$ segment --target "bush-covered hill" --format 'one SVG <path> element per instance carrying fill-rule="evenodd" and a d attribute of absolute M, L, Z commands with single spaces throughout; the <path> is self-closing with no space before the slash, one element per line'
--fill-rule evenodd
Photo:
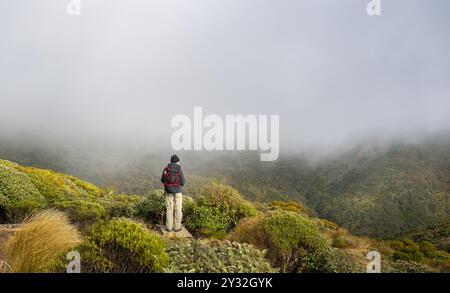
<path fill-rule="evenodd" d="M 226 157 L 218 157 L 210 160 L 198 158 L 189 160 L 189 155 L 183 164 L 190 174 L 188 178 L 193 186 L 198 186 L 211 178 L 225 182 L 233 186 L 254 200 L 264 202 L 276 200 L 300 200 L 313 214 L 336 222 L 356 234 L 386 238 L 398 236 L 411 230 L 450 221 L 450 143 L 440 140 L 417 144 L 397 144 L 382 148 L 362 146 L 336 156 L 311 164 L 307 159 L 300 157 L 282 157 L 279 161 L 268 163 L 261 163 L 256 156 L 244 153 Z M 193 194 L 198 193 L 194 188 L 187 191 Z"/>
<path fill-rule="evenodd" d="M 311 214 L 326 218 L 338 223 L 355 234 L 386 238 L 402 236 L 412 230 L 423 231 L 425 227 L 450 221 L 450 140 L 445 134 L 412 143 L 399 142 L 388 145 L 379 145 L 366 143 L 344 152 L 326 157 L 312 163 L 306 155 L 283 154 L 276 162 L 260 162 L 257 153 L 242 152 L 230 153 L 181 153 L 182 163 L 189 183 L 185 192 L 194 197 L 201 192 L 201 186 L 213 180 L 226 183 L 234 187 L 254 201 L 269 202 L 276 200 L 294 200 L 302 202 Z M 90 164 L 90 158 L 81 156 L 77 153 L 69 153 L 64 156 L 53 150 L 48 153 L 44 151 L 38 152 L 33 148 L 28 152 L 9 149 L 0 147 L 0 154 L 34 166 L 55 168 L 60 171 L 69 172 L 101 186 L 114 186 L 119 192 L 129 194 L 147 194 L 160 187 L 160 173 L 168 154 L 147 156 L 133 153 L 116 160 L 113 155 L 106 157 L 100 156 L 92 159 L 94 163 Z"/>
<path fill-rule="evenodd" d="M 222 173 L 224 180 L 252 198 L 261 201 L 269 201 L 278 199 L 287 200 L 294 199 L 302 202 L 316 215 L 336 222 L 356 234 L 386 238 L 394 237 L 415 229 L 432 225 L 437 225 L 450 220 L 450 141 L 443 139 L 436 139 L 431 141 L 412 144 L 400 143 L 382 147 L 364 145 L 312 164 L 306 159 L 299 157 L 282 158 L 277 162 L 265 164 L 244 157 L 232 167 L 223 167 L 219 172 L 212 170 L 212 174 Z M 202 175 L 207 176 L 208 172 L 203 171 Z"/>
<path fill-rule="evenodd" d="M 25 167 L 9 161 L 0 160 L 0 222 L 14 222 L 19 221 L 32 212 L 46 208 L 54 208 L 66 211 L 72 219 L 76 219 L 81 225 L 83 221 L 89 221 L 101 219 L 109 215 L 128 215 L 130 211 L 127 210 L 130 203 L 138 202 L 141 197 L 128 195 L 116 195 L 113 191 L 104 190 L 94 185 L 72 176 L 59 173 L 49 170 L 40 169 L 31 167 Z"/>
<path fill-rule="evenodd" d="M 72 176 L 41 169 L 24 167 L 9 161 L 0 161 L 0 209 L 3 222 L 10 223 L 20 221 L 21 225 L 15 232 L 0 244 L 0 271 L 25 272 L 65 272 L 67 263 L 66 252 L 74 250 L 79 252 L 83 260 L 82 272 L 330 272 L 365 272 L 367 251 L 376 250 L 382 254 L 383 262 L 382 272 L 448 272 L 450 268 L 450 254 L 439 250 L 429 241 L 414 241 L 404 238 L 393 241 L 380 241 L 368 238 L 357 237 L 332 222 L 314 217 L 300 202 L 275 201 L 270 203 L 255 203 L 229 185 L 215 182 L 200 186 L 199 193 L 194 199 L 185 196 L 183 208 L 184 222 L 196 238 L 192 240 L 180 240 L 164 238 L 154 231 L 155 224 L 161 224 L 164 218 L 164 193 L 160 190 L 155 190 L 146 195 L 120 195 L 111 190 L 105 190 Z"/>
<path fill-rule="evenodd" d="M 307 197 L 318 214 L 339 223 L 357 234 L 387 237 L 421 227 L 449 220 L 450 212 L 450 144 L 442 145 L 425 144 L 417 146 L 410 146 L 402 145 L 394 146 L 381 153 L 369 154 L 361 153 L 352 158 L 343 158 L 326 164 L 318 169 L 317 173 L 323 184 L 318 197 L 311 194 Z M 339 170 L 331 175 L 329 170 Z"/>

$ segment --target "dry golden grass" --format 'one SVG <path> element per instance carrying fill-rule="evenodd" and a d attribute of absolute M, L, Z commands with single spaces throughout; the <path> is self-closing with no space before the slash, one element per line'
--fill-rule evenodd
<path fill-rule="evenodd" d="M 32 273 L 39 272 L 46 272 L 50 263 L 61 253 L 76 245 L 80 240 L 80 236 L 78 231 L 69 221 L 67 217 L 64 213 L 53 210 L 47 210 L 38 213 L 24 220 L 19 230 L 12 235 L 3 245 L 3 256 L 7 264 L 3 266 L 3 270 L 14 272 Z"/>
<path fill-rule="evenodd" d="M 5 262 L 0 260 L 0 273 L 7 273 L 12 272 L 11 267 Z"/>

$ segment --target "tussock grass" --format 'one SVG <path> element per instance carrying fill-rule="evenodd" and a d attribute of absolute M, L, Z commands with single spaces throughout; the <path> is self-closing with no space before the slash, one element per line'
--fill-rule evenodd
<path fill-rule="evenodd" d="M 3 255 L 6 262 L 8 271 L 26 273 L 47 272 L 49 264 L 61 253 L 76 245 L 80 240 L 80 236 L 78 230 L 69 222 L 68 218 L 64 213 L 53 210 L 46 210 L 35 214 L 27 218 L 23 221 L 21 227 L 3 244 Z"/>
<path fill-rule="evenodd" d="M 12 271 L 9 265 L 5 262 L 0 260 L 0 273 L 8 273 Z"/>

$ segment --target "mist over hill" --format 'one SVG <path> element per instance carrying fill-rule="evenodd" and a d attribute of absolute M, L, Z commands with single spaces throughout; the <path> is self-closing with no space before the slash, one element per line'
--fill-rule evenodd
<path fill-rule="evenodd" d="M 350 146 L 326 153 L 289 152 L 282 153 L 279 160 L 272 162 L 261 162 L 257 152 L 179 152 L 188 182 L 185 193 L 195 197 L 203 185 L 213 180 L 225 182 L 240 190 L 246 198 L 267 203 L 274 200 L 296 200 L 302 202 L 314 215 L 334 221 L 358 235 L 367 235 L 379 237 L 390 237 L 428 226 L 448 221 L 450 213 L 450 137 L 446 131 L 441 133 L 408 140 L 401 139 L 385 141 L 379 139 L 363 140 Z M 172 152 L 153 151 L 142 148 L 117 148 L 99 145 L 78 145 L 50 144 L 37 140 L 27 143 L 9 140 L 0 142 L 0 157 L 26 165 L 51 169 L 72 174 L 90 182 L 128 194 L 147 194 L 160 187 L 160 173 Z"/>

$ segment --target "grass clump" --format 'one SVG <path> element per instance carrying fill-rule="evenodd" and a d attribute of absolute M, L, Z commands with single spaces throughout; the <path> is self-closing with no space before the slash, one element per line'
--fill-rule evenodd
<path fill-rule="evenodd" d="M 50 264 L 57 258 L 59 254 L 74 246 L 79 242 L 80 236 L 76 228 L 71 225 L 67 217 L 64 213 L 53 210 L 44 210 L 28 218 L 22 223 L 20 227 L 3 245 L 3 254 L 9 267 L 11 272 L 31 273 L 48 272 Z"/>

